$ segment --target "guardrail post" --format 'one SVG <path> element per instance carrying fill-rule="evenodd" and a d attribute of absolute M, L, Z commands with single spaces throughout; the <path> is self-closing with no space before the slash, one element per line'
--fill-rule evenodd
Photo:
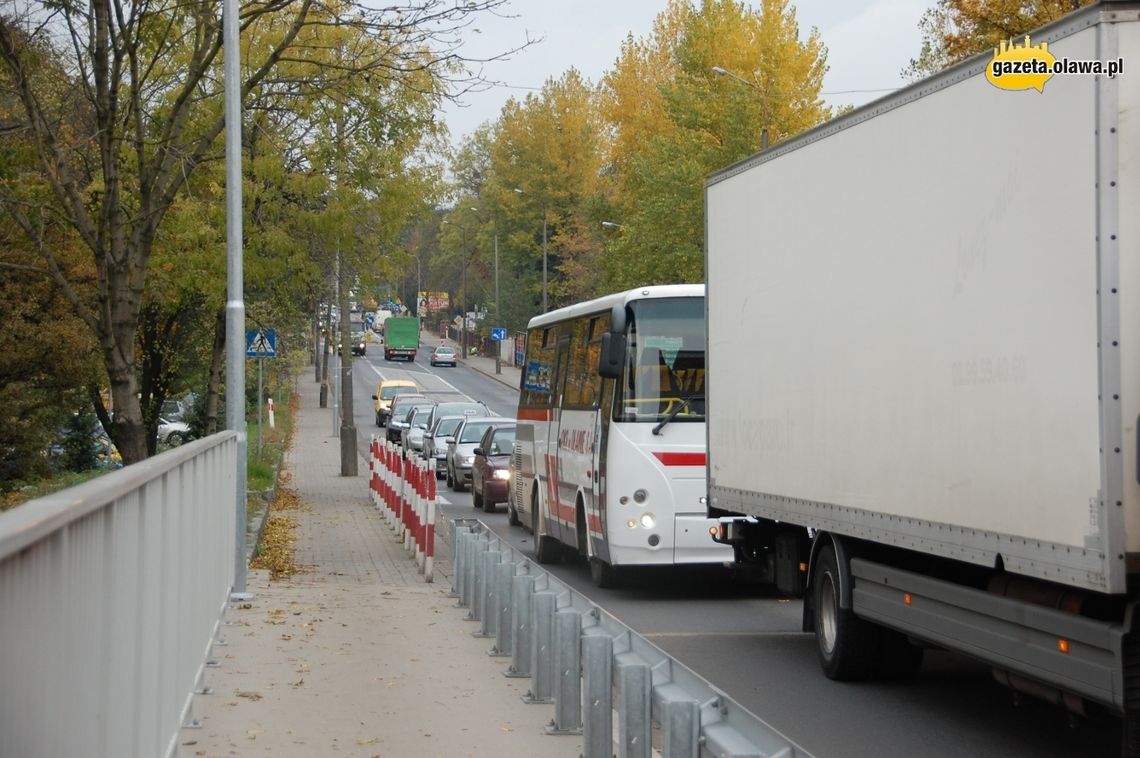
<path fill-rule="evenodd" d="M 535 592 L 533 600 L 532 622 L 533 638 L 531 665 L 532 677 L 531 690 L 522 698 L 524 702 L 534 704 L 552 703 L 555 678 L 554 618 L 556 610 L 556 596 L 552 591 Z"/>
<path fill-rule="evenodd" d="M 456 607 L 466 607 L 465 594 L 465 579 L 467 570 L 468 550 L 468 545 L 473 533 L 465 528 L 454 527 L 453 550 L 453 589 L 450 595 L 456 598 Z"/>
<path fill-rule="evenodd" d="M 451 589 L 448 596 L 457 599 L 457 606 L 461 607 L 464 605 L 462 597 L 463 575 L 465 570 L 466 546 L 471 534 L 470 527 L 453 525 L 452 560 L 453 569 Z"/>
<path fill-rule="evenodd" d="M 530 677 L 533 640 L 533 630 L 532 623 L 533 617 L 535 577 L 529 574 L 513 576 L 512 581 L 512 619 L 511 623 L 513 636 L 512 643 L 512 662 L 504 676 L 514 678 Z"/>
<path fill-rule="evenodd" d="M 582 674 L 585 705 L 583 715 L 583 758 L 613 758 L 612 693 L 613 639 L 605 635 L 586 635 L 581 638 Z"/>
<path fill-rule="evenodd" d="M 465 597 L 469 611 L 466 620 L 479 621 L 479 605 L 482 586 L 481 577 L 482 559 L 489 547 L 489 543 L 482 537 L 485 535 L 478 535 L 471 545 L 467 569 Z"/>
<path fill-rule="evenodd" d="M 563 735 L 567 734 L 574 735 L 581 734 L 582 713 L 581 692 L 581 640 L 582 618 L 577 611 L 568 609 L 555 612 L 555 685 L 555 719 L 545 728 L 548 734 Z"/>
<path fill-rule="evenodd" d="M 504 562 L 495 567 L 495 600 L 491 610 L 496 614 L 495 633 L 495 643 L 488 654 L 494 657 L 511 657 L 512 613 L 512 579 L 516 570 L 516 563 Z"/>
<path fill-rule="evenodd" d="M 489 549 L 482 557 L 482 562 L 480 574 L 480 591 L 476 596 L 477 608 L 477 617 L 480 622 L 480 629 L 472 633 L 473 637 L 485 638 L 494 636 L 494 630 L 497 625 L 496 598 L 495 585 L 496 567 L 501 561 L 503 557 L 501 551 Z"/>
<path fill-rule="evenodd" d="M 628 664 L 621 667 L 619 673 L 620 684 L 619 721 L 619 758 L 650 758 L 652 752 L 650 711 L 651 703 L 651 673 L 649 667 L 643 664 Z"/>
<path fill-rule="evenodd" d="M 695 701 L 672 701 L 665 704 L 665 723 L 663 731 L 662 758 L 699 758 L 700 705 Z"/>

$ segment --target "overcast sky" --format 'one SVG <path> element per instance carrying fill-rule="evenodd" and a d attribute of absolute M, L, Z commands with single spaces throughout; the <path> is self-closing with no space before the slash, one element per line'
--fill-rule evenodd
<path fill-rule="evenodd" d="M 444 115 L 455 145 L 483 122 L 496 120 L 503 104 L 512 96 L 520 98 L 573 66 L 595 84 L 613 66 L 626 35 L 642 38 L 649 33 L 654 17 L 665 8 L 665 0 L 510 0 L 503 12 L 510 18 L 482 17 L 465 36 L 465 54 L 472 57 L 487 56 L 524 44 L 528 36 L 544 40 L 513 56 L 511 60 L 486 64 L 485 77 L 505 84 L 483 92 L 465 96 L 466 108 L 448 104 Z M 935 0 L 793 0 L 802 36 L 817 27 L 828 50 L 829 71 L 824 81 L 824 97 L 830 105 L 860 104 L 887 93 L 848 91 L 892 89 L 903 85 L 899 72 L 919 50 L 918 19 Z"/>

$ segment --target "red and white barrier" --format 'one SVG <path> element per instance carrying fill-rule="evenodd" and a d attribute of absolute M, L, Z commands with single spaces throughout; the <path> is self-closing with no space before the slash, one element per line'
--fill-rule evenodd
<path fill-rule="evenodd" d="M 369 484 L 372 502 L 383 512 L 390 526 L 424 575 L 427 582 L 433 582 L 434 531 L 436 511 L 436 488 L 434 466 L 415 456 L 405 458 L 402 449 L 390 442 L 373 437 L 370 450 L 369 471 Z"/>

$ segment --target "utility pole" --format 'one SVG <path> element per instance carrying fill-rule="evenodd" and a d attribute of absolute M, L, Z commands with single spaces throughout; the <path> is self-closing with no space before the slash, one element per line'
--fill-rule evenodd
<path fill-rule="evenodd" d="M 345 267 L 341 265 L 342 245 L 338 239 L 337 253 L 341 346 L 340 366 L 341 370 L 341 381 L 340 404 L 341 408 L 340 427 L 341 476 L 356 476 L 358 468 L 356 449 L 356 429 L 354 423 L 351 327 L 351 314 L 348 295 L 348 288 L 341 280 L 341 273 Z M 337 112 L 337 186 L 338 192 L 342 189 L 341 180 L 343 176 L 343 104 L 338 101 Z M 349 275 L 349 282 L 354 278 Z"/>
<path fill-rule="evenodd" d="M 243 286 L 241 134 L 241 105 L 239 9 L 237 0 L 223 0 L 224 88 L 226 205 L 227 267 L 226 386 L 226 428 L 237 433 L 236 469 L 235 558 L 235 572 L 231 598 L 246 599 L 247 563 L 246 557 L 247 507 L 247 434 L 245 416 L 245 312 Z"/>
<path fill-rule="evenodd" d="M 496 326 L 501 325 L 500 314 L 499 266 L 498 237 L 497 228 L 494 237 L 494 266 L 495 288 L 495 322 Z M 497 375 L 501 374 L 501 366 L 502 340 L 497 340 L 495 372 Z"/>

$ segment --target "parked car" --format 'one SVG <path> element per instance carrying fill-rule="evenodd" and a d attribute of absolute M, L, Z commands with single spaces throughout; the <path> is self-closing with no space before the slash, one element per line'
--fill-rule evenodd
<path fill-rule="evenodd" d="M 399 395 L 406 394 L 420 394 L 415 382 L 408 380 L 385 380 L 378 385 L 376 394 L 371 396 L 375 403 L 376 426 L 384 427 L 391 415 L 391 404 L 393 399 Z"/>
<path fill-rule="evenodd" d="M 405 420 L 405 426 L 402 431 L 401 444 L 405 450 L 413 453 L 422 454 L 425 433 L 427 428 L 427 419 L 431 411 L 431 407 L 425 406 L 415 406 L 409 412 Z"/>
<path fill-rule="evenodd" d="M 454 347 L 441 345 L 435 348 L 430 358 L 430 365 L 433 366 L 447 365 L 453 367 L 457 366 L 457 353 Z"/>
<path fill-rule="evenodd" d="M 391 415 L 386 430 L 386 436 L 389 441 L 402 444 L 403 432 L 407 425 L 407 420 L 411 411 L 415 408 L 425 408 L 429 410 L 436 403 L 422 395 L 399 395 L 392 403 Z"/>
<path fill-rule="evenodd" d="M 174 447 L 178 446 L 191 439 L 190 429 L 189 425 L 183 422 L 160 417 L 157 432 L 157 439 L 159 443 L 165 444 Z"/>
<path fill-rule="evenodd" d="M 473 453 L 474 457 L 471 474 L 471 481 L 473 505 L 489 513 L 494 513 L 496 503 L 506 502 L 508 498 L 510 475 L 509 467 L 516 429 L 514 424 L 498 426 L 491 425 L 484 433 Z"/>
<path fill-rule="evenodd" d="M 468 416 L 460 425 L 448 446 L 446 475 L 447 485 L 455 491 L 460 492 L 465 490 L 467 483 L 471 480 L 475 449 L 488 428 L 500 426 L 513 426 L 516 422 L 514 418 Z"/>
<path fill-rule="evenodd" d="M 353 335 L 351 347 L 352 356 L 363 356 L 366 354 L 367 342 L 363 332 L 360 332 Z"/>
<path fill-rule="evenodd" d="M 436 419 L 445 416 L 491 416 L 491 411 L 482 401 L 440 401 L 427 421 L 429 430 L 434 426 Z"/>
<path fill-rule="evenodd" d="M 440 416 L 424 435 L 423 456 L 428 462 L 434 462 L 435 471 L 437 479 L 445 479 L 447 466 L 446 464 L 447 446 L 455 431 L 466 416 Z"/>

